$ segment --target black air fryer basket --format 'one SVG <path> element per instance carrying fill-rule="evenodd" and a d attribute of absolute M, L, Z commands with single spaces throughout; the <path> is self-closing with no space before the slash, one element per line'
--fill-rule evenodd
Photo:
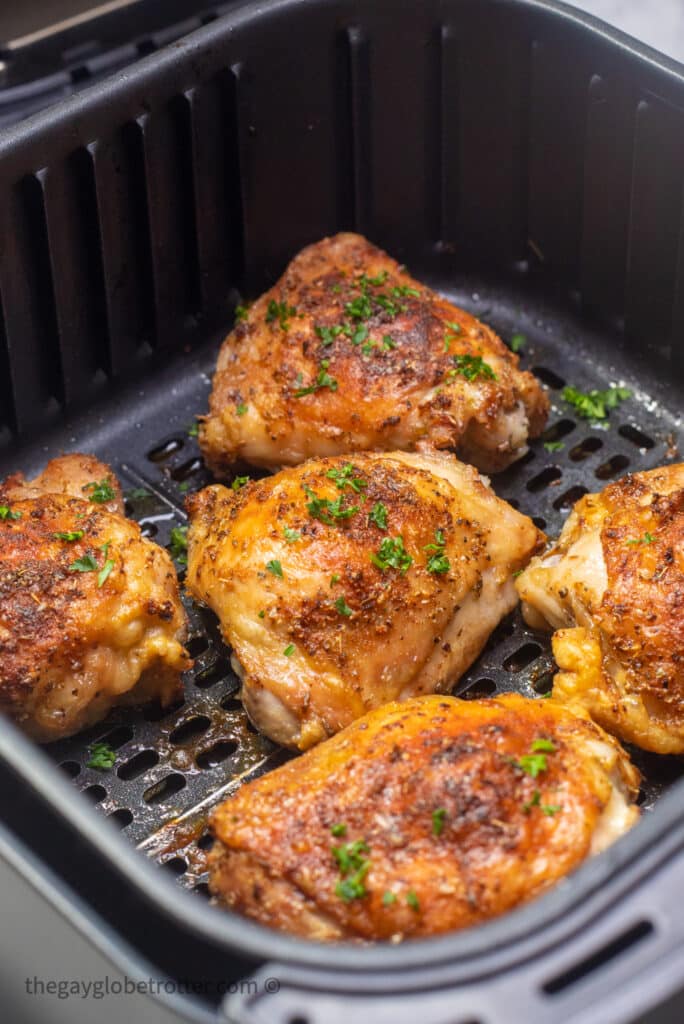
<path fill-rule="evenodd" d="M 613 478 L 680 458 L 676 449 L 684 382 L 684 76 L 681 67 L 557 3 L 517 0 L 267 0 L 237 5 L 225 18 L 0 137 L 0 475 L 19 468 L 30 474 L 62 450 L 92 451 L 113 465 L 125 488 L 149 493 L 129 500 L 129 513 L 162 545 L 183 518 L 184 493 L 208 481 L 190 425 L 206 407 L 211 369 L 236 302 L 270 285 L 301 246 L 341 229 L 359 230 L 408 265 L 415 275 L 490 322 L 505 338 L 525 334 L 523 361 L 551 390 L 550 426 L 521 462 L 495 479 L 496 490 L 555 536 L 574 501 Z M 285 755 L 252 730 L 236 698 L 237 684 L 213 619 L 190 603 L 192 670 L 182 706 L 118 711 L 94 730 L 40 751 L 6 721 L 0 722 L 0 854 L 129 975 L 172 980 L 177 992 L 156 994 L 184 1019 L 284 1024 L 403 1024 L 487 1024 L 662 1019 L 657 1008 L 684 988 L 684 796 L 678 759 L 634 754 L 644 773 L 644 819 L 632 832 L 539 900 L 479 929 L 399 946 L 321 946 L 277 934 L 210 906 L 206 898 L 206 817 L 212 806 L 244 780 L 279 764 Z M 526 628 L 517 612 L 504 622 L 455 692 L 470 698 L 513 689 L 531 696 L 548 691 L 553 668 L 547 639 Z M 603 430 L 578 418 L 560 396 L 565 382 L 584 389 L 622 383 L 633 392 Z M 88 746 L 100 738 L 117 749 L 116 766 L 107 774 L 88 767 Z"/>

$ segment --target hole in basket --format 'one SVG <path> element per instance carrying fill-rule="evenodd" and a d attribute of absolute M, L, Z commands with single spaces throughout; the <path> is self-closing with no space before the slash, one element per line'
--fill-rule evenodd
<path fill-rule="evenodd" d="M 183 448 L 184 442 L 182 438 L 174 437 L 158 445 L 147 452 L 147 456 L 148 460 L 157 463 L 165 461 Z"/>
<path fill-rule="evenodd" d="M 572 448 L 569 453 L 569 458 L 573 461 L 578 462 L 582 461 L 603 447 L 603 441 L 596 437 L 586 437 L 583 441 Z"/>
<path fill-rule="evenodd" d="M 529 642 L 522 646 L 507 658 L 503 663 L 503 668 L 509 672 L 518 672 L 530 665 L 541 654 L 542 650 L 540 644 Z"/>
<path fill-rule="evenodd" d="M 150 538 L 154 538 L 158 532 L 158 527 L 156 523 L 150 521 L 142 520 L 139 523 L 141 531 L 143 537 Z"/>
<path fill-rule="evenodd" d="M 593 954 L 567 970 L 551 979 L 543 985 L 543 989 L 546 994 L 553 995 L 557 994 L 589 976 L 600 968 L 614 960 L 641 941 L 654 932 L 654 927 L 650 921 L 642 920 L 632 926 Z"/>
<path fill-rule="evenodd" d="M 311 1024 L 309 1017 L 300 1014 L 296 1014 L 296 1015 L 288 1017 L 287 1024 Z"/>
<path fill-rule="evenodd" d="M 106 789 L 100 785 L 94 784 L 87 787 L 83 790 L 83 794 L 94 803 L 98 803 L 106 797 Z"/>
<path fill-rule="evenodd" d="M 481 678 L 476 681 L 458 696 L 468 699 L 477 699 L 489 697 L 496 692 L 497 688 L 496 683 L 492 680 L 488 678 Z"/>
<path fill-rule="evenodd" d="M 208 850 L 213 846 L 214 842 L 214 838 L 212 834 L 207 832 L 203 835 L 200 838 L 197 842 L 198 847 L 203 850 Z"/>
<path fill-rule="evenodd" d="M 638 448 L 644 450 L 651 450 L 655 445 L 655 441 L 649 436 L 644 433 L 633 425 L 626 424 L 619 427 L 618 432 L 621 436 L 625 438 Z"/>
<path fill-rule="evenodd" d="M 202 715 L 198 715 L 187 719 L 171 732 L 169 739 L 172 744 L 177 745 L 181 745 L 186 744 L 201 735 L 210 727 L 211 721 L 207 716 Z"/>
<path fill-rule="evenodd" d="M 59 767 L 65 774 L 71 778 L 75 778 L 81 771 L 81 766 L 75 761 L 70 760 L 60 763 Z"/>
<path fill-rule="evenodd" d="M 144 791 L 143 796 L 143 800 L 149 804 L 153 804 L 162 803 L 182 790 L 186 785 L 186 778 L 182 775 L 177 773 L 173 773 L 166 776 Z"/>
<path fill-rule="evenodd" d="M 530 682 L 535 692 L 541 695 L 545 695 L 552 691 L 554 671 L 550 669 L 545 669 L 532 677 Z"/>
<path fill-rule="evenodd" d="M 567 418 L 558 421 L 547 428 L 541 435 L 541 440 L 545 442 L 552 441 L 558 441 L 570 434 L 576 428 L 576 423 L 572 420 Z"/>
<path fill-rule="evenodd" d="M 524 466 L 528 464 L 536 458 L 535 452 L 531 449 L 529 449 L 522 458 L 518 459 L 516 463 L 516 467 L 520 467 Z"/>
<path fill-rule="evenodd" d="M 204 634 L 200 634 L 193 637 L 186 644 L 187 649 L 192 658 L 196 658 L 209 648 L 209 638 Z"/>
<path fill-rule="evenodd" d="M 105 743 L 114 749 L 118 749 L 133 738 L 134 732 L 130 726 L 120 726 L 100 738 L 97 742 Z"/>
<path fill-rule="evenodd" d="M 209 888 L 208 883 L 204 882 L 201 882 L 194 886 L 192 891 L 209 900 L 211 894 Z"/>
<path fill-rule="evenodd" d="M 231 711 L 239 711 L 243 709 L 242 702 L 232 694 L 230 694 L 221 700 L 221 706 L 224 710 Z"/>
<path fill-rule="evenodd" d="M 527 482 L 526 486 L 529 491 L 534 493 L 538 492 L 551 485 L 562 477 L 562 471 L 559 467 L 553 466 L 548 466 L 541 472 Z"/>
<path fill-rule="evenodd" d="M 210 748 L 197 756 L 196 761 L 199 768 L 204 770 L 215 767 L 220 764 L 233 754 L 238 748 L 238 743 L 233 740 L 220 741 Z"/>
<path fill-rule="evenodd" d="M 146 721 L 156 722 L 180 709 L 185 703 L 184 698 L 171 704 L 164 706 L 157 700 L 151 702 L 143 708 L 143 716 Z"/>
<path fill-rule="evenodd" d="M 133 820 L 133 815 L 130 810 L 123 808 L 113 812 L 107 816 L 109 820 L 118 825 L 122 829 L 130 825 Z"/>
<path fill-rule="evenodd" d="M 556 510 L 562 510 L 571 508 L 581 497 L 588 493 L 588 489 L 581 485 L 575 485 L 570 488 L 554 501 L 553 506 Z"/>
<path fill-rule="evenodd" d="M 532 368 L 532 372 L 536 377 L 553 390 L 559 390 L 565 386 L 565 380 L 559 376 L 553 371 L 546 367 L 540 366 L 536 366 Z"/>
<path fill-rule="evenodd" d="M 605 480 L 609 479 L 628 467 L 630 463 L 629 457 L 619 453 L 600 465 L 595 471 L 595 475 L 598 479 Z"/>
<path fill-rule="evenodd" d="M 226 677 L 230 670 L 228 663 L 222 659 L 218 659 L 197 674 L 194 679 L 195 685 L 200 688 L 207 688 L 212 686 Z"/>
<path fill-rule="evenodd" d="M 163 867 L 169 870 L 176 876 L 182 875 L 187 869 L 187 863 L 184 858 L 177 856 L 163 862 Z"/>
<path fill-rule="evenodd" d="M 199 457 L 193 457 L 180 465 L 171 472 L 171 478 L 179 483 L 186 480 L 198 472 L 203 466 L 203 460 Z"/>
<path fill-rule="evenodd" d="M 538 529 L 545 531 L 547 527 L 547 521 L 542 517 L 537 516 L 533 516 L 532 519 L 533 523 L 537 526 Z"/>
<path fill-rule="evenodd" d="M 159 762 L 159 754 L 154 750 L 143 750 L 121 765 L 117 770 L 118 777 L 125 781 L 129 781 L 135 779 L 154 766 Z"/>

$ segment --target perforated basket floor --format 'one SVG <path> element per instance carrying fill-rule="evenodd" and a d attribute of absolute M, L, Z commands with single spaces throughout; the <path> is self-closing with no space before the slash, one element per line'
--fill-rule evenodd
<path fill-rule="evenodd" d="M 255 732 L 237 698 L 238 684 L 212 614 L 186 600 L 191 622 L 189 648 L 197 663 L 186 679 L 184 703 L 164 710 L 157 706 L 116 712 L 90 732 L 51 746 L 48 751 L 99 811 L 118 823 L 130 840 L 176 875 L 190 889 L 207 894 L 205 856 L 211 843 L 206 824 L 209 809 L 244 781 L 274 767 L 289 755 Z M 492 480 L 498 494 L 529 515 L 551 536 L 556 536 L 573 503 L 587 491 L 596 490 L 627 472 L 647 469 L 677 458 L 678 393 L 664 397 L 642 389 L 643 375 L 605 339 L 528 295 L 522 299 L 511 290 L 471 286 L 467 291 L 441 288 L 451 299 L 490 322 L 506 340 L 521 331 L 527 340 L 520 359 L 549 388 L 553 408 L 545 433 L 518 464 Z M 68 446 L 109 458 L 128 493 L 128 511 L 159 544 L 168 544 L 171 527 L 184 522 L 184 496 L 210 481 L 192 433 L 193 416 L 205 409 L 216 349 L 214 344 L 175 368 L 167 377 L 135 395 L 124 416 L 107 430 L 105 414 L 76 425 L 68 437 Z M 548 637 L 529 630 L 516 610 L 497 628 L 480 658 L 453 690 L 468 699 L 513 690 L 532 696 L 549 691 L 554 667 Z M 577 417 L 559 395 L 565 382 L 583 389 L 606 387 L 611 381 L 631 387 L 633 394 L 601 428 Z M 641 803 L 650 810 L 663 790 L 681 774 L 680 761 L 632 752 L 644 775 Z M 102 739 L 116 749 L 116 765 L 106 773 L 87 767 L 91 743 Z M 66 442 L 62 436 L 40 451 L 42 461 Z M 560 442 L 551 452 L 543 446 L 549 442 Z"/>

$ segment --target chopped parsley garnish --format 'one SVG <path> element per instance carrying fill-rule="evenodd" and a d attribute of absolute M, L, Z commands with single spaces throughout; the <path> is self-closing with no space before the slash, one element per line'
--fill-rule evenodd
<path fill-rule="evenodd" d="M 115 566 L 114 560 L 107 559 L 105 563 L 98 575 L 98 588 L 102 587 L 111 573 Z"/>
<path fill-rule="evenodd" d="M 112 768 L 116 759 L 116 752 L 108 743 L 100 742 L 92 745 L 89 749 L 90 757 L 86 764 L 90 768 L 102 771 L 108 770 Z"/>
<path fill-rule="evenodd" d="M 244 416 L 248 410 L 248 405 L 241 402 L 236 405 L 236 413 L 238 417 Z"/>
<path fill-rule="evenodd" d="M 343 330 L 342 325 L 335 325 L 331 327 L 316 325 L 314 329 L 316 333 L 321 340 L 324 346 L 327 347 L 333 344 L 335 339 Z"/>
<path fill-rule="evenodd" d="M 342 879 L 335 887 L 335 894 L 345 902 L 350 902 L 355 899 L 364 897 L 367 893 L 364 882 L 365 877 L 371 866 L 371 862 L 362 855 L 371 851 L 364 840 L 357 840 L 336 847 L 332 847 L 331 852 L 337 863 Z"/>
<path fill-rule="evenodd" d="M 627 543 L 629 545 L 645 545 L 653 543 L 656 541 L 656 537 L 649 532 L 647 532 L 640 538 L 628 540 Z"/>
<path fill-rule="evenodd" d="M 439 837 L 443 831 L 446 815 L 446 810 L 443 808 L 438 808 L 432 812 L 432 834 L 437 837 Z"/>
<path fill-rule="evenodd" d="M 395 538 L 384 538 L 377 553 L 372 553 L 370 557 L 371 561 L 375 566 L 383 571 L 392 568 L 399 569 L 403 575 L 414 561 L 412 557 L 405 549 L 402 535 Z"/>
<path fill-rule="evenodd" d="M 263 609 L 258 612 L 258 616 L 260 619 L 264 619 L 265 615 L 265 609 L 264 611 Z"/>
<path fill-rule="evenodd" d="M 388 270 L 382 270 L 374 278 L 367 277 L 365 274 L 361 276 L 360 281 L 361 285 L 369 285 L 373 287 L 381 287 L 386 283 L 388 276 Z"/>
<path fill-rule="evenodd" d="M 424 547 L 425 552 L 434 552 L 429 559 L 426 566 L 427 571 L 431 573 L 438 574 L 447 573 L 450 569 L 450 562 L 445 553 L 445 540 L 443 530 L 437 530 L 435 533 L 435 542 Z"/>
<path fill-rule="evenodd" d="M 190 481 L 184 481 L 179 484 L 179 491 L 182 493 L 187 493 L 190 489 L 191 485 Z"/>
<path fill-rule="evenodd" d="M 564 449 L 565 445 L 563 441 L 548 441 L 544 442 L 543 446 L 547 452 L 556 452 Z"/>
<path fill-rule="evenodd" d="M 266 564 L 266 569 L 272 574 L 280 578 L 283 578 L 283 572 L 280 560 L 269 560 Z"/>
<path fill-rule="evenodd" d="M 448 371 L 448 375 L 452 376 L 459 374 L 469 381 L 473 381 L 481 377 L 485 379 L 497 380 L 497 376 L 491 366 L 483 360 L 482 356 L 475 356 L 464 354 L 458 354 L 453 357 L 455 369 Z"/>
<path fill-rule="evenodd" d="M 457 334 L 461 333 L 462 329 L 461 324 L 454 322 L 446 322 L 447 326 L 454 332 Z"/>
<path fill-rule="evenodd" d="M 89 495 L 89 500 L 94 503 L 102 504 L 113 500 L 116 496 L 109 479 L 106 478 L 96 483 L 95 482 L 84 485 L 82 491 L 91 492 Z"/>
<path fill-rule="evenodd" d="M 246 476 L 236 476 L 231 483 L 231 489 L 236 492 L 240 490 L 250 482 L 250 478 L 247 474 Z"/>
<path fill-rule="evenodd" d="M 309 500 L 307 504 L 307 509 L 311 517 L 319 520 L 327 525 L 334 525 L 338 521 L 349 519 L 359 511 L 360 506 L 355 505 L 344 508 L 342 504 L 345 497 L 341 496 L 334 501 L 316 496 L 314 492 L 305 487 L 305 492 Z"/>
<path fill-rule="evenodd" d="M 340 469 L 331 469 L 327 471 L 326 477 L 335 481 L 336 485 L 339 490 L 344 490 L 348 485 L 354 492 L 359 493 L 367 487 L 367 483 L 363 479 L 354 476 L 355 471 L 353 466 L 349 462 Z"/>
<path fill-rule="evenodd" d="M 314 393 L 320 389 L 327 387 L 332 391 L 336 391 L 338 387 L 338 381 L 326 372 L 329 365 L 329 360 L 321 360 L 321 368 L 313 385 L 298 388 L 294 393 L 294 397 L 299 398 Z"/>
<path fill-rule="evenodd" d="M 199 433 L 199 425 L 196 421 L 187 427 L 186 432 L 189 437 L 197 437 Z"/>
<path fill-rule="evenodd" d="M 383 350 L 387 351 L 392 350 L 397 348 L 397 344 L 389 334 L 384 334 L 382 338 L 382 346 Z"/>
<path fill-rule="evenodd" d="M 72 563 L 68 568 L 68 572 L 81 572 L 81 573 L 98 571 L 99 567 L 97 562 L 92 554 L 86 554 Z"/>
<path fill-rule="evenodd" d="M 384 503 L 380 502 L 376 502 L 371 510 L 369 514 L 369 521 L 382 530 L 386 530 L 388 521 L 388 510 Z"/>
<path fill-rule="evenodd" d="M 247 320 L 250 307 L 251 307 L 251 303 L 247 303 L 243 304 L 236 305 L 234 314 L 236 322 L 243 322 Z"/>
<path fill-rule="evenodd" d="M 346 303 L 345 308 L 346 315 L 355 320 L 360 321 L 368 320 L 373 314 L 373 310 L 371 300 L 367 293 L 363 294 Z"/>
<path fill-rule="evenodd" d="M 301 539 L 301 533 L 286 526 L 283 531 L 285 539 L 288 543 L 294 543 L 300 539 Z"/>
<path fill-rule="evenodd" d="M 545 754 L 528 754 L 523 756 L 514 764 L 533 778 L 537 778 L 540 773 L 546 770 L 548 766 L 547 759 Z"/>
<path fill-rule="evenodd" d="M 331 834 L 336 837 L 341 837 L 345 835 L 347 830 L 346 824 L 342 823 L 337 823 L 332 825 L 330 829 Z"/>
<path fill-rule="evenodd" d="M 330 588 L 332 588 L 335 584 L 339 583 L 341 578 L 339 574 L 333 574 L 330 579 Z"/>
<path fill-rule="evenodd" d="M 22 513 L 11 509 L 7 506 L 0 506 L 0 520 L 4 521 L 8 520 L 12 520 L 14 521 L 18 520 L 22 517 Z"/>
<path fill-rule="evenodd" d="M 361 325 L 354 331 L 351 337 L 351 342 L 355 347 L 366 341 L 369 331 L 365 325 Z M 364 345 L 364 351 L 368 346 Z"/>
<path fill-rule="evenodd" d="M 543 752 L 552 753 L 556 751 L 556 747 L 553 741 L 542 738 L 538 738 L 533 741 L 531 745 L 530 750 L 534 753 L 542 751 Z"/>
<path fill-rule="evenodd" d="M 553 816 L 558 813 L 562 810 L 562 805 L 541 805 L 541 809 L 543 814 L 547 816 Z"/>
<path fill-rule="evenodd" d="M 602 391 L 594 389 L 585 394 L 573 386 L 565 386 L 561 393 L 562 399 L 572 406 L 581 417 L 595 421 L 605 420 L 608 416 L 610 410 L 617 408 L 621 402 L 631 397 L 632 391 L 626 388 L 612 385 L 607 389 Z"/>
<path fill-rule="evenodd" d="M 533 808 L 540 805 L 541 798 L 541 794 L 539 790 L 535 789 L 532 796 L 530 800 L 525 802 L 522 806 L 523 813 L 529 813 L 531 810 Z"/>
<path fill-rule="evenodd" d="M 406 896 L 406 902 L 409 907 L 415 911 L 418 911 L 420 908 L 419 902 L 417 894 L 413 890 L 409 890 Z"/>
<path fill-rule="evenodd" d="M 286 647 L 283 652 L 284 656 L 289 657 L 294 653 L 296 648 L 294 644 L 290 643 Z"/>
<path fill-rule="evenodd" d="M 352 615 L 352 609 L 348 605 L 344 596 L 341 596 L 334 602 L 336 610 L 343 616 L 348 617 Z"/>
<path fill-rule="evenodd" d="M 512 352 L 517 354 L 525 348 L 527 340 L 525 335 L 521 333 L 517 333 L 512 336 L 510 343 L 510 347 Z"/>
<path fill-rule="evenodd" d="M 170 534 L 170 541 L 168 549 L 172 557 L 181 565 L 187 565 L 187 551 L 188 545 L 187 538 L 188 526 L 172 527 Z"/>
<path fill-rule="evenodd" d="M 273 323 L 278 320 L 280 328 L 284 331 L 289 330 L 289 318 L 297 315 L 296 307 L 288 305 L 286 301 L 276 302 L 273 298 L 268 302 L 266 317 L 266 323 Z"/>
<path fill-rule="evenodd" d="M 390 891 L 385 891 L 382 898 L 382 903 L 385 907 L 391 905 L 396 902 L 396 894 Z"/>
<path fill-rule="evenodd" d="M 394 298 L 407 297 L 419 297 L 420 293 L 417 289 L 404 285 L 399 286 L 395 286 L 390 289 L 390 293 Z"/>
<path fill-rule="evenodd" d="M 541 804 L 541 794 L 539 790 L 535 789 L 530 800 L 526 802 L 522 805 L 523 812 L 527 814 L 535 807 L 539 807 L 542 812 L 545 816 L 553 816 L 562 810 L 562 805 Z"/>
<path fill-rule="evenodd" d="M 56 539 L 71 543 L 81 539 L 84 535 L 84 531 L 80 530 L 75 531 L 70 531 L 53 533 L 53 537 Z"/>

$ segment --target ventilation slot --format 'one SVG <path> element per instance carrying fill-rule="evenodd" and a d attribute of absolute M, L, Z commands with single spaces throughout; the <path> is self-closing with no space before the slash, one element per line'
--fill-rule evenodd
<path fill-rule="evenodd" d="M 143 796 L 143 800 L 147 803 L 152 805 L 162 803 L 168 800 L 182 790 L 186 785 L 186 778 L 182 775 L 177 773 L 173 773 L 166 776 L 144 791 Z"/>
<path fill-rule="evenodd" d="M 580 462 L 586 459 L 603 447 L 603 441 L 596 437 L 586 437 L 583 441 L 576 445 L 569 451 L 568 456 L 573 462 Z"/>
<path fill-rule="evenodd" d="M 595 472 L 595 476 L 601 480 L 607 480 L 619 474 L 629 466 L 630 462 L 629 458 L 621 454 L 614 456 L 609 460 L 598 467 Z"/>
<path fill-rule="evenodd" d="M 546 468 L 537 475 L 527 482 L 526 486 L 528 491 L 535 493 L 543 490 L 559 481 L 562 476 L 562 470 L 554 465 Z"/>
<path fill-rule="evenodd" d="M 521 671 L 538 658 L 542 654 L 542 649 L 539 644 L 532 642 L 528 642 L 522 646 L 510 656 L 503 661 L 503 668 L 508 672 L 515 673 Z"/>
<path fill-rule="evenodd" d="M 586 979 L 603 967 L 614 961 L 655 932 L 651 922 L 644 920 L 634 925 L 594 954 L 573 967 L 545 983 L 542 990 L 549 995 L 557 995 L 572 986 Z"/>
<path fill-rule="evenodd" d="M 144 750 L 137 754 L 120 766 L 117 770 L 118 777 L 126 781 L 130 781 L 137 778 L 156 765 L 159 761 L 159 754 L 153 750 Z"/>
<path fill-rule="evenodd" d="M 649 436 L 634 426 L 628 424 L 618 427 L 618 433 L 632 443 L 644 453 L 655 446 L 655 441 Z"/>
<path fill-rule="evenodd" d="M 543 383 L 553 390 L 561 390 L 565 385 L 566 381 L 553 371 L 546 367 L 540 366 L 534 366 L 531 372 Z"/>
<path fill-rule="evenodd" d="M 566 491 L 552 503 L 555 510 L 562 511 L 568 510 L 588 492 L 587 488 L 581 485 L 575 485 Z"/>

